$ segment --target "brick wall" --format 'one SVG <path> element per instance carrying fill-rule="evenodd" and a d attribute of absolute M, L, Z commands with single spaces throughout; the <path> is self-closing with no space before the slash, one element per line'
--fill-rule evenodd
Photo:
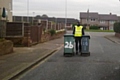
<path fill-rule="evenodd" d="M 49 32 L 50 29 L 59 30 L 63 29 L 64 27 L 64 25 L 59 23 L 57 25 L 51 22 L 48 22 L 46 19 L 45 21 L 41 21 L 41 24 L 39 25 L 31 25 L 28 23 L 23 23 L 25 24 L 21 23 L 18 24 L 22 24 L 16 27 L 18 27 L 18 28 L 14 28 L 14 32 L 12 28 L 12 31 L 9 33 L 13 34 L 16 30 L 17 32 L 17 30 L 20 26 L 21 27 L 19 31 L 22 32 L 21 36 L 18 35 L 16 38 L 15 34 L 16 36 L 16 32 L 13 36 L 11 34 L 11 37 L 6 37 L 6 39 L 10 40 L 15 44 L 13 45 L 24 46 L 32 46 L 34 44 L 41 43 L 39 42 L 44 42 L 54 39 L 58 38 L 63 36 L 64 32 L 65 31 L 59 32 L 58 32 L 52 36 L 51 35 Z M 10 24 L 12 25 L 8 26 L 10 28 L 14 26 L 14 27 L 19 23 L 11 22 Z"/>

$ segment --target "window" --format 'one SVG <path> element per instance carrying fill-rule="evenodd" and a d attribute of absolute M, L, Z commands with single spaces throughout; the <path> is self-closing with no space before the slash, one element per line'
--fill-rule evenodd
<path fill-rule="evenodd" d="M 106 22 L 104 21 L 100 21 L 100 23 L 104 24 Z"/>
<path fill-rule="evenodd" d="M 114 24 L 116 22 L 114 21 L 109 21 L 110 24 Z"/>
<path fill-rule="evenodd" d="M 109 29 L 112 30 L 113 30 L 113 26 L 109 26 Z"/>
<path fill-rule="evenodd" d="M 96 19 L 91 19 L 92 22 L 96 21 Z"/>

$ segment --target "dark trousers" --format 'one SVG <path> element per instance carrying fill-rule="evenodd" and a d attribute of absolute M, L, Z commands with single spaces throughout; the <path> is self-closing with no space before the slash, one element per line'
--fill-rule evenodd
<path fill-rule="evenodd" d="M 75 42 L 76 52 L 78 52 L 78 49 L 80 53 L 81 51 L 81 37 L 75 37 Z"/>

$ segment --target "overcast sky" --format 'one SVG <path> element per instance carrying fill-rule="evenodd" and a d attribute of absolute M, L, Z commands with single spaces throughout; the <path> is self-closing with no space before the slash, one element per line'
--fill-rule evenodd
<path fill-rule="evenodd" d="M 82 12 L 87 12 L 88 8 L 90 12 L 98 12 L 100 14 L 109 14 L 111 12 L 113 14 L 117 14 L 115 15 L 120 16 L 120 2 L 119 0 L 13 0 L 13 15 L 25 16 L 27 15 L 31 16 L 40 15 L 46 14 L 50 17 L 60 17 L 64 18 L 65 16 L 66 11 L 67 13 L 67 17 L 70 18 L 74 18 L 79 19 L 79 13 Z M 67 7 L 67 11 L 66 9 L 65 7 Z M 67 6 L 65 5 L 66 3 L 67 5 Z M 29 7 L 27 6 L 28 4 L 29 6 Z M 26 13 L 29 12 L 29 14 Z M 65 2 L 67 1 L 67 3 Z"/>

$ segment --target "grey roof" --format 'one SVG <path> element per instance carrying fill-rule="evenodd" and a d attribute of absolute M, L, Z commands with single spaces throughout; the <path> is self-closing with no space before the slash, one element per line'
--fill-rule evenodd
<path fill-rule="evenodd" d="M 28 18 L 27 16 L 11 16 L 13 17 L 13 21 L 21 22 L 23 18 L 23 21 L 27 22 L 27 18 Z M 29 17 L 29 19 L 30 22 L 32 22 L 33 17 Z"/>
<path fill-rule="evenodd" d="M 65 18 L 61 18 L 49 17 L 45 17 L 37 16 L 33 19 L 38 19 L 51 21 L 59 23 L 65 23 Z M 72 18 L 67 18 L 67 23 L 73 24 L 71 23 L 77 23 L 79 20 Z M 22 16 L 13 16 L 13 21 L 22 21 Z M 23 16 L 24 21 L 27 21 L 27 17 L 25 16 Z M 29 19 L 32 23 L 32 17 L 29 17 Z"/>
<path fill-rule="evenodd" d="M 80 12 L 80 19 L 88 19 L 86 18 L 93 19 L 91 18 L 102 20 L 118 20 L 118 19 L 117 15 L 111 14 L 99 14 L 96 12 Z"/>
<path fill-rule="evenodd" d="M 61 18 L 49 17 L 35 17 L 35 19 L 40 19 L 44 20 L 53 21 L 59 23 L 65 23 L 65 18 Z M 71 18 L 67 18 L 67 23 L 77 23 L 79 21 L 77 19 Z"/>
<path fill-rule="evenodd" d="M 79 20 L 72 18 L 67 18 L 67 23 L 77 23 Z M 61 23 L 65 23 L 65 18 L 56 18 L 57 20 L 57 22 Z"/>
<path fill-rule="evenodd" d="M 115 15 L 113 15 L 111 14 L 112 15 L 108 14 L 110 15 L 104 14 L 99 14 L 99 19 L 102 20 L 118 20 L 118 17 Z"/>
<path fill-rule="evenodd" d="M 98 19 L 99 17 L 98 13 L 96 12 L 86 13 L 88 12 L 81 12 L 80 14 L 80 18 L 84 19 L 85 18 L 93 18 Z"/>

